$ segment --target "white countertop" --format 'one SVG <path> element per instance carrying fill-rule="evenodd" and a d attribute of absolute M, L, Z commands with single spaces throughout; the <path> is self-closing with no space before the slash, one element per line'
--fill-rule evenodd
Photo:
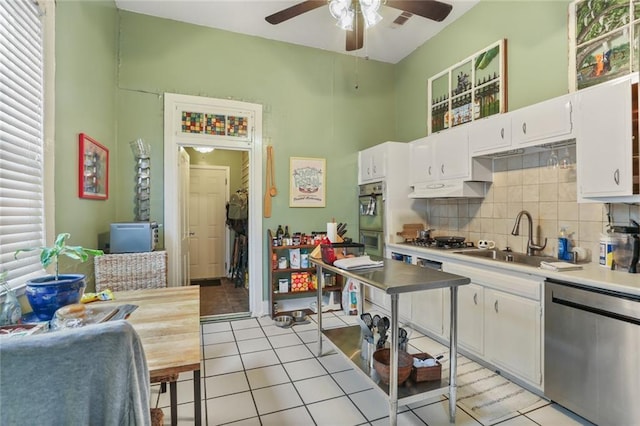
<path fill-rule="evenodd" d="M 559 272 L 513 263 L 502 262 L 484 258 L 468 256 L 456 253 L 452 250 L 446 250 L 422 247 L 398 243 L 388 243 L 387 248 L 400 253 L 412 255 L 419 257 L 422 255 L 426 259 L 438 261 L 453 261 L 470 265 L 481 265 L 506 271 L 518 272 L 545 278 L 588 286 L 595 288 L 619 292 L 640 297 L 640 274 L 632 274 L 625 271 L 613 271 L 593 262 L 582 265 L 583 269 L 572 271 Z"/>

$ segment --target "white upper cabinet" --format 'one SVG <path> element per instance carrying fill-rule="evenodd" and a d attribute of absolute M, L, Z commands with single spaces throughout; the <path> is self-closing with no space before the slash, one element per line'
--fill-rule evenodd
<path fill-rule="evenodd" d="M 636 201 L 640 200 L 638 185 L 638 168 L 640 161 L 638 154 L 638 112 L 633 110 L 633 99 L 637 99 L 637 83 L 632 82 L 632 76 L 623 78 L 578 91 L 577 123 L 578 127 L 577 152 L 577 172 L 578 194 L 580 201 L 607 201 Z M 637 167 L 634 174 L 634 163 Z"/>
<path fill-rule="evenodd" d="M 572 111 L 574 95 L 569 94 L 538 103 L 527 107 L 516 110 L 510 113 L 511 117 L 512 128 L 511 132 L 512 138 L 512 147 L 516 148 L 535 145 L 542 141 L 549 142 L 572 138 Z"/>
<path fill-rule="evenodd" d="M 469 128 L 469 140 L 470 150 L 473 155 L 489 154 L 510 149 L 511 143 L 511 123 L 510 116 L 506 114 L 502 114 L 475 121 Z"/>
<path fill-rule="evenodd" d="M 432 182 L 438 179 L 437 171 L 434 154 L 434 142 L 438 135 L 437 133 L 429 137 L 426 137 L 410 142 L 410 155 L 409 159 L 410 169 L 410 184 L 425 182 Z"/>
<path fill-rule="evenodd" d="M 434 153 L 435 163 L 439 179 L 470 178 L 470 162 L 469 151 L 468 130 L 466 126 L 460 126 L 442 132 L 435 137 Z"/>
<path fill-rule="evenodd" d="M 381 144 L 359 152 L 359 177 L 358 175 L 359 184 L 378 181 L 385 177 L 386 167 L 386 157 L 387 153 L 385 144 Z"/>
<path fill-rule="evenodd" d="M 412 185 L 422 183 L 433 182 L 438 180 L 457 179 L 465 179 L 470 177 L 470 162 L 467 127 L 457 127 L 410 142 L 410 173 Z"/>

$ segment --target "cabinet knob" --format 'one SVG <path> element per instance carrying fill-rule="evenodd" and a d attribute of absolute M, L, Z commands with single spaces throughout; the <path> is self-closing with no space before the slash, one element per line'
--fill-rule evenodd
<path fill-rule="evenodd" d="M 444 169 L 444 164 L 442 164 L 441 167 L 441 172 L 443 176 L 445 174 Z"/>
<path fill-rule="evenodd" d="M 619 169 L 615 169 L 617 170 L 614 173 L 614 180 L 617 186 L 618 185 L 620 184 L 620 173 Z"/>
<path fill-rule="evenodd" d="M 432 172 L 432 168 L 433 167 L 429 166 L 428 171 L 428 175 L 431 176 Z"/>
<path fill-rule="evenodd" d="M 527 131 L 526 129 L 526 122 L 522 124 L 522 130 L 525 135 Z"/>
<path fill-rule="evenodd" d="M 477 293 L 474 293 L 473 300 L 475 305 L 479 304 L 478 303 L 477 298 Z"/>
<path fill-rule="evenodd" d="M 498 300 L 496 300 L 494 304 L 494 308 L 496 313 L 498 312 Z"/>
<path fill-rule="evenodd" d="M 500 135 L 502 140 L 503 138 L 504 140 L 504 128 L 501 128 Z"/>

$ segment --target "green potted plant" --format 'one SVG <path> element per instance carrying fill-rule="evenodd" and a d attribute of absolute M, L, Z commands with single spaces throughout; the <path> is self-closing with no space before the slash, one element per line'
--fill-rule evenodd
<path fill-rule="evenodd" d="M 27 298 L 35 314 L 40 320 L 47 321 L 51 319 L 58 308 L 70 304 L 79 302 L 86 286 L 85 274 L 59 274 L 59 257 L 64 255 L 72 259 L 84 262 L 88 259 L 90 255 L 97 256 L 102 255 L 103 251 L 99 250 L 67 245 L 66 241 L 70 238 L 70 233 L 60 233 L 51 247 L 44 246 L 15 250 L 14 259 L 22 252 L 40 250 L 40 262 L 45 269 L 51 265 L 55 265 L 55 274 L 39 277 L 26 282 L 26 292 Z"/>

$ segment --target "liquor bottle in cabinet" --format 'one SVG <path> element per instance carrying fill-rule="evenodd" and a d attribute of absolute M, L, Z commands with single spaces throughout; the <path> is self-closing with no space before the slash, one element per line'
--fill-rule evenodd
<path fill-rule="evenodd" d="M 322 304 L 331 310 L 341 310 L 340 297 L 335 297 L 335 292 L 342 292 L 342 277 L 331 274 L 325 274 L 325 277 L 316 278 L 316 268 L 310 264 L 308 256 L 316 246 L 312 244 L 284 245 L 274 245 L 279 240 L 268 230 L 268 239 L 270 247 L 269 256 L 269 293 L 270 297 L 271 317 L 281 314 L 289 313 L 298 310 L 303 310 L 308 314 L 313 314 L 317 301 L 317 285 L 323 286 L 324 299 L 330 301 Z M 296 237 L 295 241 L 300 241 Z"/>

